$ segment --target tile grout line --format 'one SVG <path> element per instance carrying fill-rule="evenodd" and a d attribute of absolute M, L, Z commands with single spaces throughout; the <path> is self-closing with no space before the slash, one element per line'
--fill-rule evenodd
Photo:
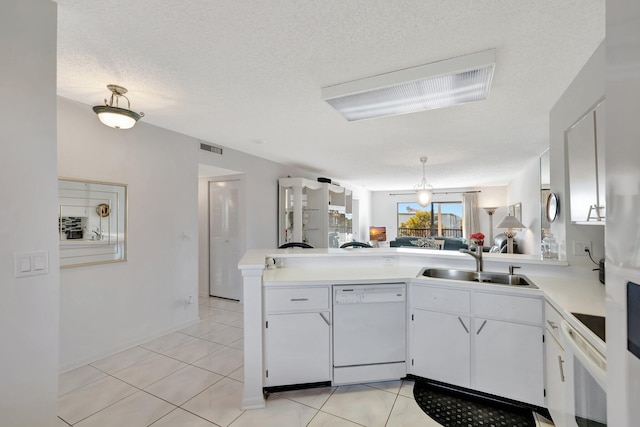
<path fill-rule="evenodd" d="M 58 418 L 67 424 L 72 425 L 77 424 L 98 413 L 109 408 L 140 391 L 169 404 L 175 407 L 162 417 L 160 419 L 179 408 L 209 422 L 206 418 L 201 417 L 182 407 L 185 404 L 226 378 L 243 385 L 243 381 L 239 381 L 229 376 L 244 366 L 242 365 L 236 369 L 227 374 L 218 373 L 202 367 L 193 364 L 227 348 L 239 351 L 244 352 L 244 349 L 238 349 L 229 345 L 211 341 L 195 336 L 178 331 L 174 331 L 157 338 L 158 339 L 176 332 L 192 338 L 192 339 L 162 351 L 167 351 L 175 349 L 193 340 L 198 339 L 223 346 L 223 348 L 217 350 L 191 363 L 188 363 L 155 350 L 144 347 L 140 344 L 129 348 L 124 351 L 137 347 L 155 354 L 144 358 L 134 364 L 110 373 L 93 365 L 96 361 L 87 364 L 80 367 L 88 366 L 104 374 L 104 377 L 98 378 L 59 396 L 58 399 L 71 393 L 75 392 L 100 380 L 109 377 L 121 382 L 135 389 L 132 393 L 128 394 L 95 412 L 79 420 L 75 423 L 71 424 L 59 415 Z M 153 382 L 145 387 L 147 388 L 190 366 L 207 371 L 220 376 L 220 378 L 200 392 L 188 399 L 180 405 L 177 405 L 151 393 L 114 375 L 126 369 L 131 368 L 146 360 L 158 355 L 166 357 L 186 365 Z M 244 327 L 239 327 L 218 322 L 214 320 L 213 322 L 225 326 L 240 329 L 244 332 Z M 235 313 L 242 313 L 215 307 L 216 309 Z M 244 409 L 242 412 L 233 422 L 240 416 L 245 413 Z M 214 315 L 212 314 L 200 320 L 203 320 Z M 232 342 L 234 343 L 244 338 L 239 339 Z M 153 422 L 156 423 L 159 419 Z"/>

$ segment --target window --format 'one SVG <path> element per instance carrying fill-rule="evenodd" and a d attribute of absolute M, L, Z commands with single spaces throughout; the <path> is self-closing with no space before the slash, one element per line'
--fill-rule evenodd
<path fill-rule="evenodd" d="M 416 202 L 399 202 L 397 206 L 398 236 L 437 237 L 462 237 L 462 202 L 434 202 L 423 208 Z"/>

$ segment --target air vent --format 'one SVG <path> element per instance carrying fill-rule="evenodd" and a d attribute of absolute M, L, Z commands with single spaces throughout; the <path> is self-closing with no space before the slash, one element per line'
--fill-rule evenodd
<path fill-rule="evenodd" d="M 203 150 L 207 151 L 221 155 L 223 154 L 223 149 L 220 147 L 215 146 L 202 143 L 200 143 L 200 148 Z"/>

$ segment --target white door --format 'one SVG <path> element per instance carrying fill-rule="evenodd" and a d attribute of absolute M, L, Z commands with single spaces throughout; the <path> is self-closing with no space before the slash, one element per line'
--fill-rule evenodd
<path fill-rule="evenodd" d="M 310 312 L 306 313 L 276 314 L 267 315 L 267 321 L 265 325 L 265 366 L 266 386 L 286 385 L 329 381 L 331 380 L 329 312 Z"/>
<path fill-rule="evenodd" d="M 415 309 L 412 316 L 412 341 L 411 345 L 412 373 L 419 376 L 464 387 L 470 387 L 470 317 Z"/>
<path fill-rule="evenodd" d="M 475 356 L 474 360 L 475 380 L 475 389 L 489 393 L 540 406 L 544 406 L 544 386 L 542 328 L 535 326 L 519 324 L 509 322 L 485 319 L 478 317 L 475 320 L 475 332 L 472 328 L 475 340 Z"/>
<path fill-rule="evenodd" d="M 242 278 L 238 266 L 241 256 L 242 239 L 240 226 L 241 222 L 240 196 L 241 186 L 240 180 L 209 181 L 209 295 L 219 297 L 240 300 L 242 295 Z"/>

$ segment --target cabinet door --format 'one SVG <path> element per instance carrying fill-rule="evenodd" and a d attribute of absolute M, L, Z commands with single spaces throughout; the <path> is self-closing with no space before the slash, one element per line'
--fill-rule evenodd
<path fill-rule="evenodd" d="M 265 385 L 270 386 L 309 383 L 331 380 L 330 369 L 330 339 L 329 312 L 309 312 L 307 313 L 277 314 L 268 315 L 265 327 Z"/>
<path fill-rule="evenodd" d="M 596 163 L 598 198 L 599 207 L 601 205 L 600 213 L 602 217 L 606 217 L 606 179 L 605 156 L 605 125 L 606 121 L 605 100 L 594 111 L 596 127 Z"/>
<path fill-rule="evenodd" d="M 475 388 L 484 392 L 544 407 L 543 347 L 542 342 L 543 331 L 541 327 L 519 324 L 503 321 L 490 320 L 477 317 L 472 332 L 474 338 L 475 350 L 472 360 L 475 378 Z"/>
<path fill-rule="evenodd" d="M 570 199 L 571 221 L 587 221 L 590 206 L 598 204 L 597 190 L 598 186 L 597 177 L 595 121 L 593 110 L 567 132 L 567 152 L 569 168 Z M 593 211 L 591 217 L 595 217 Z M 604 197 L 601 202 L 604 203 Z"/>
<path fill-rule="evenodd" d="M 414 310 L 412 317 L 411 343 L 412 373 L 418 376 L 464 387 L 470 387 L 470 337 L 469 333 L 470 323 L 469 317 L 424 310 Z"/>
<path fill-rule="evenodd" d="M 556 427 L 563 427 L 566 425 L 565 420 L 566 413 L 564 391 L 565 393 L 564 362 L 564 351 L 551 333 L 546 334 L 545 348 L 547 397 L 547 408 Z"/>

